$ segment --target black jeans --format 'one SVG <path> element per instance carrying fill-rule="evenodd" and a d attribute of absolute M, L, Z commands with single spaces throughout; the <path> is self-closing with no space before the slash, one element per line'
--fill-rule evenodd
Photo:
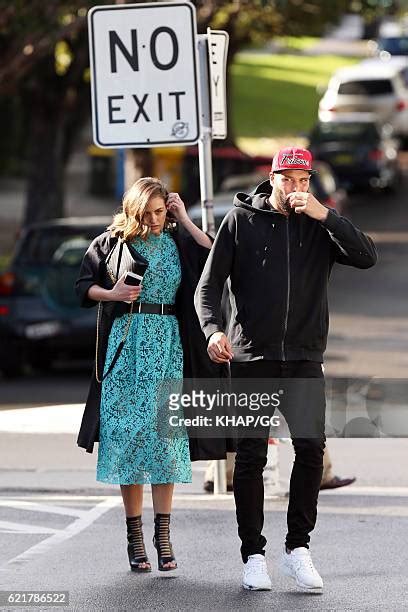
<path fill-rule="evenodd" d="M 287 520 L 288 530 L 285 543 L 287 548 L 307 547 L 310 540 L 309 535 L 316 523 L 318 497 L 323 469 L 323 457 L 325 445 L 324 425 L 325 421 L 325 404 L 324 383 L 317 394 L 313 394 L 314 406 L 303 405 L 295 407 L 295 412 L 299 417 L 299 409 L 303 410 L 302 415 L 305 419 L 312 418 L 315 424 L 313 437 L 294 437 L 292 406 L 286 411 L 282 406 L 280 409 L 289 427 L 295 452 L 295 459 L 291 476 Z M 250 554 L 264 554 L 264 547 L 267 540 L 262 534 L 264 519 L 263 509 L 264 505 L 263 469 L 266 464 L 269 430 L 265 430 L 265 434 L 261 438 L 241 437 L 238 442 L 233 484 L 238 526 L 238 534 L 242 542 L 241 549 L 242 558 L 245 563 Z M 293 361 L 287 362 L 259 360 L 248 362 L 236 362 L 231 364 L 231 373 L 233 378 L 286 378 L 324 378 L 321 363 L 309 361 Z"/>

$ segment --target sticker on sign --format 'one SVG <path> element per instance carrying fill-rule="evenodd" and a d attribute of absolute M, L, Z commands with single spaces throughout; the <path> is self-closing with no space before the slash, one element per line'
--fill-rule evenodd
<path fill-rule="evenodd" d="M 94 143 L 101 147 L 146 147 L 176 144 L 195 144 L 199 137 L 199 101 L 196 42 L 196 19 L 195 8 L 190 2 L 168 2 L 163 3 L 128 5 L 100 6 L 93 7 L 88 14 L 89 38 L 91 69 L 92 111 Z"/>

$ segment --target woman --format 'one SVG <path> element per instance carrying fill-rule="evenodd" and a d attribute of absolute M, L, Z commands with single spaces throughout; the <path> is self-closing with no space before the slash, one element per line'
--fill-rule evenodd
<path fill-rule="evenodd" d="M 115 215 L 109 229 L 95 239 L 85 254 L 76 288 L 84 307 L 115 302 L 115 309 L 102 309 L 97 360 L 100 384 L 94 375 L 77 443 L 91 453 L 94 441 L 99 440 L 97 471 L 97 480 L 120 485 L 126 517 L 130 570 L 143 573 L 152 571 L 143 542 L 142 523 L 143 484 L 151 483 L 155 518 L 154 543 L 157 550 L 159 570 L 169 571 L 177 568 L 169 537 L 169 528 L 174 482 L 192 482 L 188 440 L 185 434 L 172 437 L 159 436 L 155 427 L 157 416 L 157 393 L 162 383 L 169 380 L 181 381 L 183 377 L 183 362 L 197 361 L 197 355 L 184 359 L 178 320 L 194 317 L 191 281 L 192 275 L 198 277 L 212 243 L 211 239 L 191 222 L 178 193 L 168 193 L 162 182 L 155 178 L 140 178 L 123 197 L 123 211 Z M 128 241 L 149 263 L 141 285 L 137 287 L 125 284 L 122 276 L 110 290 L 104 287 L 105 259 L 119 237 Z M 128 324 L 128 331 L 124 346 L 110 371 L 111 363 Z M 208 365 L 203 338 L 197 326 L 197 338 L 207 370 Z M 126 301 L 141 303 L 130 315 Z M 179 225 L 174 232 L 167 213 L 171 214 Z"/>

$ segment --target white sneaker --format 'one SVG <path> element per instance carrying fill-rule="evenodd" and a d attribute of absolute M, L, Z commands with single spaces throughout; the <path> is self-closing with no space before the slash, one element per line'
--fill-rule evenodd
<path fill-rule="evenodd" d="M 323 587 L 323 582 L 321 577 L 315 568 L 312 561 L 310 551 L 304 547 L 299 547 L 292 550 L 290 553 L 284 552 L 281 560 L 280 569 L 286 575 L 295 579 L 297 585 L 307 591 L 321 591 Z"/>
<path fill-rule="evenodd" d="M 243 581 L 243 588 L 250 590 L 271 590 L 272 587 L 270 578 L 268 574 L 265 558 L 262 554 L 248 555 L 248 560 L 246 564 L 244 564 Z"/>

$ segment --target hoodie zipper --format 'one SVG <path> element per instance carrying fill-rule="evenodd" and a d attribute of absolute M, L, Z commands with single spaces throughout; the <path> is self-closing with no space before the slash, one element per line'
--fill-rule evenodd
<path fill-rule="evenodd" d="M 289 228 L 289 219 L 290 218 L 286 217 L 286 228 L 287 250 L 287 294 L 286 309 L 284 323 L 284 328 L 282 340 L 282 347 L 281 345 L 282 353 L 282 360 L 286 362 L 285 347 L 285 339 L 287 330 L 288 322 L 289 309 L 290 291 L 290 263 Z"/>

